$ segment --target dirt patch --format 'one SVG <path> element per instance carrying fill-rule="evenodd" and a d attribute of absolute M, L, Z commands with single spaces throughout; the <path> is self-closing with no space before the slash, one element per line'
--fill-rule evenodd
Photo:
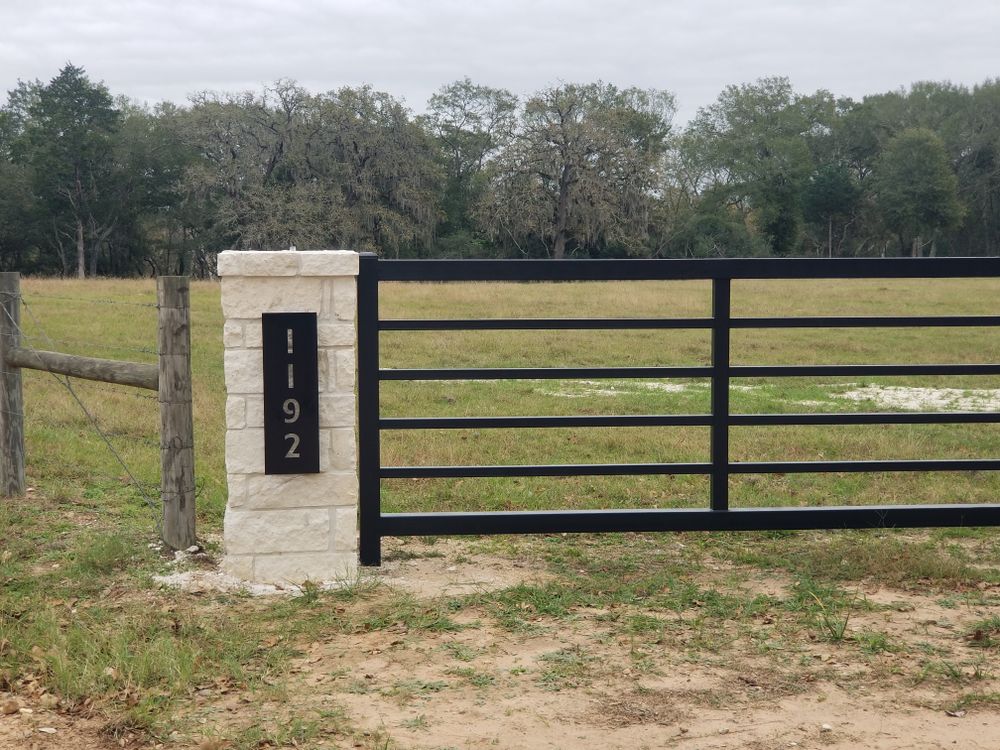
<path fill-rule="evenodd" d="M 1000 389 L 965 389 L 869 385 L 842 393 L 833 395 L 838 398 L 861 402 L 872 401 L 880 408 L 891 408 L 920 411 L 962 411 L 987 412 L 1000 410 Z"/>
<path fill-rule="evenodd" d="M 0 706 L 5 711 L 0 717 L 0 748 L 7 750 L 100 750 L 132 746 L 137 737 L 125 735 L 121 738 L 124 744 L 120 745 L 102 732 L 104 722 L 59 713 L 28 702 L 13 695 L 0 693 Z"/>
<path fill-rule="evenodd" d="M 396 589 L 401 590 L 422 598 L 435 598 L 445 596 L 457 596 L 494 591 L 526 583 L 542 583 L 550 577 L 539 570 L 537 562 L 513 560 L 476 551 L 468 544 L 460 540 L 437 540 L 432 546 L 419 541 L 387 539 L 384 543 L 384 558 L 381 568 L 363 574 Z"/>
<path fill-rule="evenodd" d="M 310 643 L 295 664 L 286 699 L 302 711 L 339 711 L 353 722 L 359 747 L 431 750 L 442 748 L 695 748 L 874 748 L 878 749 L 959 747 L 983 750 L 1000 748 L 998 680 L 988 665 L 995 652 L 974 652 L 967 640 L 968 623 L 997 614 L 1000 607 L 987 604 L 952 606 L 939 594 L 867 586 L 852 605 L 844 640 L 831 643 L 819 626 L 776 604 L 768 615 L 738 622 L 706 619 L 695 612 L 662 620 L 662 628 L 629 633 L 617 613 L 644 615 L 642 607 L 577 607 L 566 618 L 530 617 L 521 629 L 503 628 L 486 609 L 465 606 L 452 617 L 458 630 L 435 632 L 412 630 L 400 624 L 378 631 L 333 636 Z M 459 540 L 427 544 L 415 540 L 388 544 L 381 597 L 401 588 L 421 600 L 492 590 L 540 579 L 532 566 L 480 552 L 475 545 Z M 789 597 L 789 580 L 721 564 L 701 567 L 698 578 L 780 601 Z M 224 737 L 225 715 L 208 709 L 202 718 Z"/>

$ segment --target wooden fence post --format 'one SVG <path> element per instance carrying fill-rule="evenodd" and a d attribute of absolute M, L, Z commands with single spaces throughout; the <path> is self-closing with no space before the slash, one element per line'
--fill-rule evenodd
<path fill-rule="evenodd" d="M 157 286 L 158 293 L 159 395 L 161 422 L 161 499 L 163 506 L 162 539 L 172 549 L 184 549 L 195 544 L 195 497 L 191 362 L 189 281 L 187 277 L 159 276 Z"/>
<path fill-rule="evenodd" d="M 0 276 L 0 363 L 0 494 L 7 497 L 21 495 L 25 492 L 23 401 L 21 370 L 7 362 L 7 352 L 20 345 L 20 276 L 18 272 L 2 272 Z"/>

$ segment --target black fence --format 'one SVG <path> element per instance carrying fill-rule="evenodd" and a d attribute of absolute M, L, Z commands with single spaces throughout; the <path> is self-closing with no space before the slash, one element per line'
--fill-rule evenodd
<path fill-rule="evenodd" d="M 730 462 L 729 427 L 733 426 L 982 423 L 1000 423 L 1000 413 L 961 412 L 893 413 L 731 414 L 729 399 L 731 378 L 822 376 L 1000 375 L 1000 364 L 913 364 L 736 366 L 730 365 L 730 333 L 732 329 L 1000 326 L 1000 316 L 812 317 L 733 318 L 729 309 L 732 279 L 964 278 L 1000 277 L 1000 258 L 626 260 L 398 261 L 363 255 L 358 283 L 360 554 L 362 565 L 380 565 L 381 537 L 419 535 L 799 529 L 1000 525 L 1000 504 L 955 504 L 819 507 L 729 508 L 729 478 L 731 474 L 1000 470 L 1000 459 Z M 702 329 L 711 330 L 711 366 L 684 367 L 627 367 L 380 369 L 379 331 L 494 330 L 503 329 Z M 688 280 L 712 281 L 712 315 L 708 318 L 379 319 L 378 282 Z M 525 379 L 595 378 L 710 378 L 711 413 L 683 415 L 382 418 L 379 409 L 379 383 L 390 380 Z M 710 461 L 703 463 L 441 466 L 381 466 L 381 430 L 491 428 L 596 427 L 600 426 L 705 426 L 710 428 Z M 381 513 L 380 479 L 463 477 L 520 477 L 700 474 L 710 476 L 710 503 L 706 509 L 668 509 L 482 512 Z"/>

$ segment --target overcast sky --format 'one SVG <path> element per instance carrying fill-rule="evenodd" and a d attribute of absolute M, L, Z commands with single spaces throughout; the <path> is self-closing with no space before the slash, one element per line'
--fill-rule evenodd
<path fill-rule="evenodd" d="M 856 98 L 929 79 L 973 84 L 1000 75 L 1000 4 L 994 0 L 745 0 L 618 0 L 614 3 L 567 0 L 0 0 L 0 86 L 6 92 L 20 79 L 50 80 L 67 60 L 85 68 L 93 80 L 103 80 L 110 90 L 151 104 L 164 99 L 182 103 L 193 91 L 254 89 L 279 78 L 293 78 L 314 92 L 367 82 L 404 100 L 413 110 L 421 111 L 428 96 L 442 85 L 462 77 L 525 94 L 559 81 L 588 82 L 600 79 L 618 84 L 669 89 L 677 96 L 681 123 L 715 99 L 722 87 L 768 75 L 787 75 L 800 93 L 823 88 Z"/>

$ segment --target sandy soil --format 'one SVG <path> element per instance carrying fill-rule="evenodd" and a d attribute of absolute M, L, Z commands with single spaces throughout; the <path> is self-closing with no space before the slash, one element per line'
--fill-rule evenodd
<path fill-rule="evenodd" d="M 226 750 L 232 738 L 256 720 L 295 716 L 319 722 L 319 732 L 296 747 L 394 750 L 606 748 L 610 750 L 742 748 L 871 748 L 878 750 L 949 748 L 996 750 L 1000 747 L 1000 699 L 998 648 L 976 648 L 969 641 L 969 624 L 1000 613 L 1000 604 L 956 605 L 940 592 L 889 589 L 862 583 L 856 593 L 865 606 L 852 613 L 845 642 L 831 642 L 810 634 L 795 613 L 773 607 L 750 623 L 697 617 L 697 613 L 650 611 L 637 607 L 581 608 L 560 619 L 525 614 L 526 626 L 507 630 L 487 610 L 467 606 L 451 616 L 461 627 L 443 632 L 409 629 L 402 621 L 382 630 L 342 634 L 331 629 L 303 647 L 280 691 L 269 692 L 199 691 L 184 712 L 186 725 L 205 729 L 169 740 L 157 747 Z M 381 583 L 367 603 L 390 602 L 402 592 L 425 602 L 541 581 L 537 570 L 525 562 L 483 553 L 482 548 L 461 540 L 440 540 L 433 545 L 397 539 L 386 544 L 386 563 L 377 575 Z M 98 719 L 65 715 L 21 696 L 17 707 L 32 709 L 0 717 L 0 749 L 152 748 L 148 741 L 110 739 Z M 776 575 L 708 563 L 694 574 L 705 587 L 724 579 L 748 594 L 785 598 L 790 582 Z M 632 633 L 623 625 L 628 616 L 662 619 L 663 631 Z M 884 634 L 895 646 L 867 654 L 857 643 L 866 633 Z M 982 592 L 986 602 L 1000 602 L 1000 586 Z M 959 698 L 972 694 L 988 697 L 959 708 Z"/>
<path fill-rule="evenodd" d="M 463 627 L 455 632 L 411 632 L 401 623 L 381 631 L 331 636 L 307 645 L 294 667 L 287 702 L 257 706 L 261 712 L 280 712 L 293 703 L 297 712 L 346 716 L 356 729 L 355 740 L 344 744 L 317 742 L 316 747 L 358 747 L 436 750 L 447 748 L 602 748 L 628 750 L 648 748 L 873 748 L 877 750 L 949 748 L 1000 749 L 1000 711 L 995 700 L 951 712 L 961 694 L 997 694 L 996 649 L 982 651 L 983 674 L 947 679 L 935 674 L 917 679 L 927 655 L 955 653 L 955 664 L 974 651 L 967 642 L 967 623 L 999 613 L 1000 607 L 953 608 L 940 603 L 941 595 L 862 586 L 859 593 L 872 607 L 851 617 L 849 633 L 883 632 L 899 646 L 895 651 L 865 655 L 854 642 L 832 643 L 802 635 L 801 622 L 781 613 L 758 624 L 773 635 L 769 648 L 743 637 L 736 623 L 721 622 L 723 647 L 705 647 L 693 618 L 660 612 L 648 614 L 675 619 L 659 638 L 629 636 L 608 610 L 581 609 L 564 619 L 530 618 L 526 631 L 507 631 L 485 612 L 464 609 L 455 617 Z M 471 550 L 459 541 L 438 541 L 431 557 L 414 557 L 412 548 L 390 549 L 381 575 L 383 595 L 403 591 L 425 599 L 538 581 L 532 568 Z M 241 712 L 239 695 L 204 705 L 196 715 L 220 737 Z M 742 585 L 747 592 L 783 596 L 789 582 L 751 571 Z"/>

